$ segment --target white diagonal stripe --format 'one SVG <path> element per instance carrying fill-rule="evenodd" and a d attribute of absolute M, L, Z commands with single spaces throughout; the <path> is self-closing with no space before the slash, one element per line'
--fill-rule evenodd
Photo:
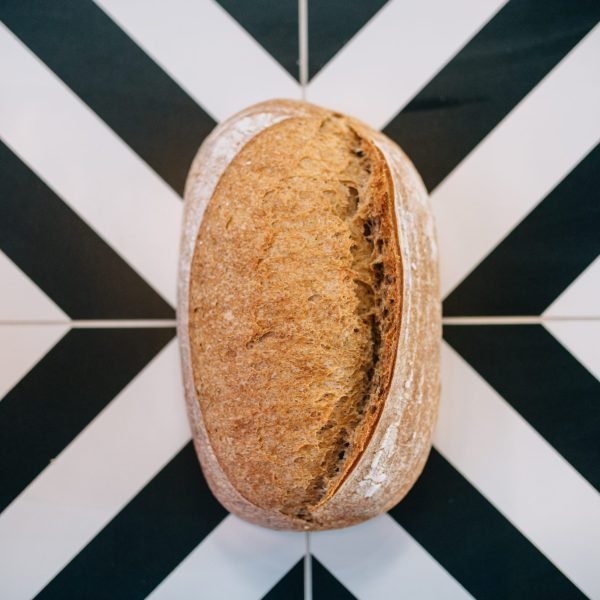
<path fill-rule="evenodd" d="M 600 318 L 600 256 L 590 264 L 561 294 L 544 312 L 544 316 L 548 317 L 593 317 Z"/>
<path fill-rule="evenodd" d="M 303 533 L 279 532 L 252 525 L 234 516 L 230 515 L 207 536 L 161 583 L 148 598 L 154 600 L 193 600 L 201 596 L 207 598 L 225 598 L 229 600 L 246 600 L 250 598 L 262 598 L 304 555 Z"/>
<path fill-rule="evenodd" d="M 26 275 L 0 250 L 0 286 L 2 290 L 0 297 L 0 321 L 26 321 L 30 320 L 51 321 L 69 321 L 68 316 Z"/>
<path fill-rule="evenodd" d="M 380 515 L 374 519 L 350 528 L 311 534 L 311 548 L 315 557 L 355 595 L 362 600 L 377 600 L 389 597 L 393 590 L 399 597 L 424 600 L 434 598 L 462 599 L 471 598 L 470 594 L 389 515 Z"/>
<path fill-rule="evenodd" d="M 0 56 L 10 58 L 0 61 L 0 77 L 4 83 L 0 99 L 0 137 L 24 162 L 161 294 L 171 303 L 175 303 L 175 283 L 182 203 L 173 190 L 144 162 L 85 104 L 2 24 L 0 24 Z"/>
<path fill-rule="evenodd" d="M 14 600 L 33 597 L 60 571 L 189 440 L 190 434 L 184 408 L 176 342 L 172 341 L 77 437 L 0 515 L 0 597 Z"/>
<path fill-rule="evenodd" d="M 96 0 L 97 4 L 151 57 L 192 97 L 217 120 L 221 120 L 251 104 L 276 97 L 300 98 L 300 86 L 225 10 L 212 0 L 193 2 L 186 0 L 172 0 L 167 3 L 160 0 Z"/>
<path fill-rule="evenodd" d="M 472 36 L 505 4 L 507 0 L 455 0 L 449 3 L 436 0 L 422 0 L 418 2 L 407 2 L 403 0 L 390 0 L 313 79 L 307 89 L 307 100 L 343 111 L 362 119 L 378 129 L 384 127 L 401 109 Z"/>
<path fill-rule="evenodd" d="M 555 187 L 600 140 L 600 70 L 597 65 L 600 52 L 600 26 L 596 26 L 548 75 L 436 189 L 431 197 L 437 221 L 441 273 L 442 293 L 446 295 Z"/>
<path fill-rule="evenodd" d="M 573 356 L 600 381 L 600 353 L 598 350 L 600 339 L 600 319 L 596 320 L 564 320 L 548 320 L 544 321 L 544 326 Z"/>
<path fill-rule="evenodd" d="M 68 324 L 62 325 L 24 325 L 0 324 L 0 401 L 14 385 L 18 383 L 49 350 L 55 345 L 68 329 Z"/>
<path fill-rule="evenodd" d="M 434 440 L 436 448 L 516 527 L 576 585 L 590 597 L 600 598 L 600 583 L 597 560 L 600 537 L 600 494 L 451 348 L 444 342 L 442 353 L 442 397 L 438 426 Z"/>

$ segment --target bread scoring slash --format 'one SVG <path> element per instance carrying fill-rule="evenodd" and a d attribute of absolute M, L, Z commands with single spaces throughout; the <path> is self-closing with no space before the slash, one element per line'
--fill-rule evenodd
<path fill-rule="evenodd" d="M 192 165 L 186 186 L 178 297 L 178 327 L 187 404 L 197 452 L 211 490 L 226 508 L 249 521 L 279 529 L 327 530 L 357 523 L 387 510 L 407 493 L 422 469 L 429 451 L 439 396 L 440 305 L 434 227 L 426 193 L 414 167 L 391 140 L 352 118 L 301 102 L 273 101 L 250 107 L 219 126 L 202 145 Z"/>

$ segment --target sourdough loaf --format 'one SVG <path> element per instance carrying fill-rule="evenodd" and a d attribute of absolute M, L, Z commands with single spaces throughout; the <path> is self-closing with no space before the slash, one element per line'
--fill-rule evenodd
<path fill-rule="evenodd" d="M 380 513 L 400 500 L 420 473 L 429 450 L 439 394 L 440 309 L 434 231 L 425 191 L 411 163 L 391 141 L 356 120 L 305 103 L 276 101 L 254 106 L 217 127 L 198 152 L 188 176 L 179 281 L 178 326 L 187 402 L 197 451 L 211 489 L 227 509 L 251 521 L 280 529 L 322 529 L 350 525 Z"/>

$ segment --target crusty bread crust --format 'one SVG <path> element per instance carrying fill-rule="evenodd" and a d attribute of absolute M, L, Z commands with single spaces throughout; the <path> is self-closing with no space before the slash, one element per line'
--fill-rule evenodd
<path fill-rule="evenodd" d="M 253 522 L 280 529 L 325 529 L 353 524 L 381 513 L 403 497 L 421 471 L 429 451 L 439 395 L 440 308 L 434 230 L 425 190 L 409 161 L 391 141 L 362 123 L 305 103 L 276 100 L 249 108 L 218 127 L 202 146 L 188 176 L 179 281 L 178 328 L 187 401 L 197 451 L 211 489 L 227 509 Z M 361 143 L 359 155 L 367 155 L 369 180 L 360 190 L 376 214 L 382 250 L 379 257 L 389 284 L 379 297 L 396 303 L 386 307 L 386 323 L 380 322 L 379 348 L 371 378 L 361 375 L 365 355 L 375 349 L 355 313 L 357 301 L 352 277 L 326 277 L 324 282 L 341 301 L 341 312 L 328 321 L 324 318 L 333 305 L 322 286 L 317 293 L 309 293 L 328 266 L 340 271 L 361 267 L 352 261 L 347 233 L 350 221 L 335 214 L 308 222 L 317 242 L 312 246 L 282 245 L 288 260 L 266 276 L 257 272 L 276 233 L 255 195 L 266 196 L 281 177 L 293 180 L 286 210 L 315 208 L 315 195 L 303 187 L 312 176 L 314 186 L 328 182 L 322 192 L 331 189 L 331 171 L 346 155 L 336 158 L 332 138 L 318 132 L 331 122 L 334 135 L 342 131 L 339 146 L 353 134 Z M 309 484 L 333 455 L 326 450 L 342 438 L 325 436 L 325 447 L 319 447 L 318 435 L 330 423 L 337 404 L 323 401 L 323 387 L 334 379 L 338 398 L 346 398 L 333 423 L 336 432 L 351 430 L 335 472 L 312 489 Z M 305 327 L 340 340 L 348 328 L 358 331 L 357 337 L 315 351 L 314 338 L 296 346 L 293 339 L 306 339 L 307 330 L 294 326 L 294 315 L 302 316 Z M 273 385 L 260 376 L 260 365 L 272 377 L 295 359 L 308 365 Z M 349 424 L 342 421 L 366 384 L 370 386 L 365 410 Z M 304 160 L 304 173 L 298 173 L 296 145 L 305 145 L 309 157 L 324 149 L 323 161 Z M 324 255 L 322 238 L 337 232 L 346 245 L 334 245 Z M 290 252 L 307 252 L 311 268 L 289 263 Z M 342 370 L 337 380 L 330 369 L 317 369 L 319 359 Z M 307 300 L 323 305 L 306 313 Z M 263 292 L 265 282 L 276 286 L 272 294 Z M 271 309 L 260 312 L 260 302 L 266 300 Z M 315 410 L 315 399 L 325 403 L 323 410 Z M 284 303 L 273 308 L 278 293 Z M 304 443 L 311 451 L 298 454 Z M 294 304 L 294 291 L 302 298 Z"/>

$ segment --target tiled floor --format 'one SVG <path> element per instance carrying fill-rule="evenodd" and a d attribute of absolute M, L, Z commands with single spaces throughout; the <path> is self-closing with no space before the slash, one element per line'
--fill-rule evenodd
<path fill-rule="evenodd" d="M 174 328 L 175 281 L 184 176 L 197 147 L 215 123 L 247 105 L 272 97 L 300 98 L 296 1 L 190 0 L 61 0 L 57 2 L 6 0 L 0 4 L 0 190 L 0 598 L 240 598 L 303 598 L 305 536 L 256 528 L 228 515 L 210 494 L 198 470 L 184 411 Z M 443 395 L 434 449 L 423 475 L 407 498 L 388 514 L 354 528 L 311 535 L 313 598 L 599 598 L 600 496 L 600 109 L 600 5 L 594 0 L 503 0 L 319 2 L 309 2 L 307 99 L 358 116 L 395 138 L 413 159 L 431 193 L 438 229 L 444 298 Z"/>

